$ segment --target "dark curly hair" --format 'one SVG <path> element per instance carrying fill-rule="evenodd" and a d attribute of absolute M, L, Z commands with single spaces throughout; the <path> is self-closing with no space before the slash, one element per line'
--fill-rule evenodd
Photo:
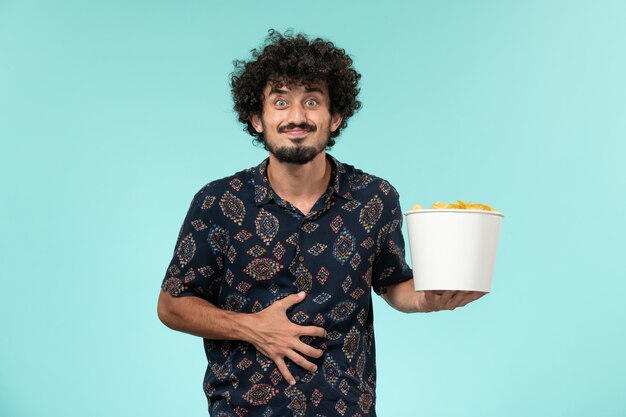
<path fill-rule="evenodd" d="M 344 50 L 338 48 L 331 42 L 318 38 L 311 41 L 303 34 L 297 34 L 287 31 L 284 35 L 272 29 L 269 31 L 263 47 L 251 51 L 252 58 L 248 62 L 240 60 L 234 61 L 235 70 L 231 75 L 231 86 L 234 103 L 234 108 L 238 115 L 239 121 L 245 125 L 244 130 L 251 134 L 258 143 L 265 145 L 263 134 L 256 131 L 249 120 L 252 115 L 263 115 L 263 90 L 267 84 L 296 85 L 309 85 L 321 81 L 326 81 L 330 97 L 330 114 L 340 114 L 343 119 L 341 125 L 330 135 L 328 148 L 332 147 L 341 130 L 347 126 L 348 120 L 361 107 L 361 103 L 357 98 L 359 91 L 358 83 L 361 76 L 352 66 L 353 61 Z"/>

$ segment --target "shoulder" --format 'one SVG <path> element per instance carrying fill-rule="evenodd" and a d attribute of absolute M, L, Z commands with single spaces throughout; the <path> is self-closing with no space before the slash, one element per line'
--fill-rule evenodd
<path fill-rule="evenodd" d="M 341 163 L 339 172 L 343 171 L 342 175 L 347 184 L 347 186 L 352 197 L 365 204 L 375 196 L 387 204 L 397 204 L 399 198 L 399 194 L 395 187 L 386 180 L 373 174 L 364 171 L 349 164 Z"/>
<path fill-rule="evenodd" d="M 254 187 L 252 179 L 252 172 L 254 168 L 247 168 L 232 175 L 211 181 L 202 187 L 194 196 L 192 204 L 204 209 L 208 209 L 212 207 L 216 201 L 218 202 L 222 199 L 231 197 L 245 198 L 247 194 L 254 195 Z"/>

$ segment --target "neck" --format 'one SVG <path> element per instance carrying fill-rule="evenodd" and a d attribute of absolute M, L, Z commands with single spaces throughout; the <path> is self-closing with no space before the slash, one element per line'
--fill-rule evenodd
<path fill-rule="evenodd" d="M 307 213 L 317 200 L 326 190 L 330 180 L 331 170 L 330 163 L 326 160 L 326 156 L 325 152 L 321 152 L 311 161 L 302 165 L 281 162 L 270 154 L 267 172 L 268 179 L 274 191 L 281 197 L 300 209 L 303 213 Z"/>

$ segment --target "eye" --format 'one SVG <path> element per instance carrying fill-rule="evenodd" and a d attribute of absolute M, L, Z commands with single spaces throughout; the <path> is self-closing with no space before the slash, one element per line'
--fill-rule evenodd
<path fill-rule="evenodd" d="M 308 107 L 315 107 L 319 104 L 317 100 L 310 98 L 312 99 L 308 99 L 305 101 L 305 105 Z"/>
<path fill-rule="evenodd" d="M 279 99 L 274 102 L 274 103 L 276 107 L 284 107 L 288 104 L 287 103 L 286 101 L 282 99 Z"/>

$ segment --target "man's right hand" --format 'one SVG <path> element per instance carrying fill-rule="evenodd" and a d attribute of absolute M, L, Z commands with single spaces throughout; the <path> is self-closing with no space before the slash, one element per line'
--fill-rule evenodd
<path fill-rule="evenodd" d="M 162 322 L 173 329 L 209 339 L 222 340 L 239 340 L 248 342 L 255 346 L 257 350 L 272 360 L 288 383 L 293 385 L 295 381 L 285 363 L 285 358 L 288 358 L 297 365 L 312 372 L 316 371 L 316 366 L 304 357 L 320 358 L 324 351 L 309 346 L 299 339 L 304 336 L 326 337 L 326 331 L 321 327 L 297 325 L 288 319 L 286 312 L 290 307 L 304 300 L 306 293 L 302 292 L 290 295 L 277 301 L 258 313 L 241 313 L 223 310 L 201 298 L 192 296 L 184 297 L 175 297 L 161 290 L 158 305 L 158 315 Z"/>
<path fill-rule="evenodd" d="M 285 362 L 285 358 L 288 358 L 297 365 L 311 372 L 317 371 L 317 366 L 304 357 L 320 358 L 323 354 L 322 349 L 316 349 L 301 341 L 300 337 L 305 336 L 326 337 L 326 332 L 324 328 L 313 326 L 303 326 L 295 324 L 288 319 L 286 312 L 290 307 L 304 300 L 306 292 L 299 292 L 288 296 L 275 302 L 260 312 L 249 315 L 247 321 L 247 341 L 255 346 L 257 350 L 273 361 L 287 382 L 292 385 L 296 383 Z"/>

